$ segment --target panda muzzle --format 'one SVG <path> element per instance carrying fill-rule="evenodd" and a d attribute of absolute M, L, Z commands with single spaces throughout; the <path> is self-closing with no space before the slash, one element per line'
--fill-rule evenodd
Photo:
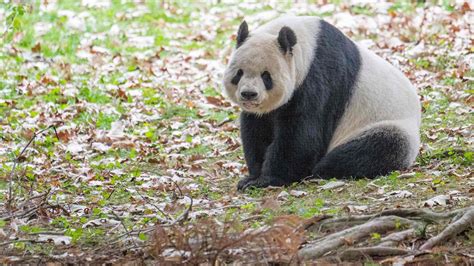
<path fill-rule="evenodd" d="M 242 100 L 247 101 L 253 101 L 257 99 L 258 95 L 259 94 L 255 91 L 251 91 L 249 90 L 247 91 L 242 91 L 240 95 Z"/>

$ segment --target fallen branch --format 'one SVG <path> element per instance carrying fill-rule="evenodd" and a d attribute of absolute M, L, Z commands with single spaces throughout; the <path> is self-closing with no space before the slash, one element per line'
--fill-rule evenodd
<path fill-rule="evenodd" d="M 353 226 L 365 223 L 366 222 L 374 217 L 373 215 L 362 215 L 358 216 L 352 216 L 337 218 L 326 219 L 322 219 L 318 222 L 316 222 L 311 225 L 309 225 L 307 229 L 310 230 L 315 231 L 319 233 L 320 232 L 324 229 L 330 229 L 328 228 L 334 229 L 334 230 L 338 228 L 343 227 Z M 315 227 L 318 226 L 317 228 Z"/>
<path fill-rule="evenodd" d="M 474 227 L 474 205 L 466 211 L 462 217 L 450 224 L 439 234 L 431 238 L 420 247 L 420 250 L 428 250 L 451 238 L 468 229 Z"/>
<path fill-rule="evenodd" d="M 366 223 L 349 228 L 339 232 L 334 233 L 320 239 L 315 243 L 310 244 L 299 251 L 298 255 L 305 259 L 313 259 L 321 257 L 327 253 L 336 249 L 346 244 L 350 244 L 358 242 L 374 233 L 384 233 L 398 228 L 401 226 L 412 226 L 415 222 L 401 217 L 393 216 L 385 216 L 373 219 Z"/>
<path fill-rule="evenodd" d="M 0 247 L 16 243 L 24 242 L 37 244 L 46 243 L 51 243 L 48 241 L 41 241 L 33 239 L 16 239 L 18 240 L 13 240 L 5 242 L 0 243 Z"/>
<path fill-rule="evenodd" d="M 344 250 L 340 253 L 340 258 L 349 260 L 360 259 L 366 257 L 381 257 L 402 255 L 421 252 L 429 249 L 449 239 L 454 237 L 460 233 L 473 227 L 474 223 L 474 206 L 469 207 L 442 213 L 438 213 L 425 209 L 401 209 L 387 210 L 371 215 L 359 215 L 346 217 L 332 218 L 319 216 L 313 217 L 306 229 L 309 230 L 315 230 L 319 233 L 324 229 L 330 229 L 336 232 L 325 235 L 300 249 L 298 253 L 299 257 L 307 260 L 320 258 L 332 251 L 336 251 L 341 247 L 347 245 L 354 245 L 363 241 L 373 234 L 384 234 L 396 230 L 403 230 L 393 232 L 380 239 L 379 245 L 369 247 L 365 247 L 351 248 Z M 430 239 L 417 250 L 403 249 L 396 247 L 402 242 L 412 237 L 416 237 L 417 232 L 425 226 L 451 218 L 451 223 L 439 234 Z"/>
<path fill-rule="evenodd" d="M 261 219 L 265 217 L 264 215 L 254 215 L 250 216 L 246 218 L 241 220 L 241 222 L 247 222 L 249 221 Z"/>
<path fill-rule="evenodd" d="M 436 222 L 443 219 L 450 219 L 454 217 L 460 213 L 464 213 L 468 208 L 464 208 L 442 213 L 434 212 L 430 210 L 426 209 L 401 209 L 387 210 L 383 211 L 379 214 L 373 216 L 383 216 L 392 215 L 402 217 L 409 218 L 413 220 L 420 220 L 431 223 Z"/>
<path fill-rule="evenodd" d="M 404 249 L 389 247 L 376 246 L 374 247 L 350 248 L 344 251 L 340 255 L 341 260 L 360 260 L 369 257 L 380 257 L 395 256 L 406 255 L 410 253 L 410 251 Z"/>
<path fill-rule="evenodd" d="M 389 247 L 398 245 L 401 242 L 415 235 L 416 234 L 416 230 L 415 228 L 411 228 L 406 230 L 398 232 L 395 232 L 381 239 L 379 244 L 376 246 L 381 247 Z"/>
<path fill-rule="evenodd" d="M 340 227 L 345 227 L 357 225 L 362 224 L 370 220 L 378 217 L 389 216 L 396 216 L 404 218 L 432 223 L 438 222 L 439 220 L 450 219 L 459 215 L 461 215 L 469 208 L 461 208 L 463 209 L 454 210 L 449 212 L 443 213 L 439 213 L 435 212 L 425 209 L 402 209 L 386 210 L 379 213 L 374 214 L 370 215 L 354 215 L 346 217 L 342 217 L 327 219 L 322 219 L 308 226 L 308 230 L 320 232 L 324 229 L 337 229 Z"/>

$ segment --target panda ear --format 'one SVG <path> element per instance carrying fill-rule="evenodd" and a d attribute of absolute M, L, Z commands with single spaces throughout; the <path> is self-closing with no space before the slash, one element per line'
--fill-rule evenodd
<path fill-rule="evenodd" d="M 292 53 L 292 49 L 295 44 L 296 44 L 297 40 L 296 36 L 294 32 L 290 27 L 285 26 L 281 28 L 281 29 L 278 36 L 278 41 L 280 48 L 285 55 L 288 51 L 291 55 Z"/>
<path fill-rule="evenodd" d="M 239 27 L 237 35 L 237 48 L 241 46 L 247 38 L 249 34 L 248 27 L 248 26 L 246 22 L 247 21 L 243 21 Z"/>

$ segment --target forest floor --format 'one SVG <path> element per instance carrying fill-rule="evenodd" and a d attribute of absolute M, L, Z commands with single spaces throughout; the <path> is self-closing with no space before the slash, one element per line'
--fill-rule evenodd
<path fill-rule="evenodd" d="M 412 208 L 445 214 L 474 204 L 473 155 L 474 7 L 464 3 L 437 6 L 402 2 L 370 4 L 328 4 L 322 5 L 268 4 L 178 4 L 134 3 L 122 4 L 118 1 L 44 1 L 31 5 L 0 4 L 0 19 L 5 27 L 0 40 L 0 263 L 76 262 L 89 263 L 134 261 L 143 263 L 164 262 L 297 262 L 302 248 L 322 240 L 329 233 L 320 222 L 342 217 L 375 222 L 382 211 Z M 283 13 L 320 16 L 403 71 L 417 88 L 423 108 L 420 155 L 412 169 L 371 180 L 314 180 L 284 188 L 252 189 L 242 193 L 236 191 L 236 183 L 247 174 L 239 138 L 238 119 L 239 109 L 221 95 L 222 74 L 234 44 L 236 29 L 244 18 L 251 29 Z M 416 252 L 425 241 L 440 232 L 453 216 L 448 215 L 437 223 L 432 220 L 415 226 L 416 230 L 394 244 L 388 254 L 370 255 L 369 250 L 361 257 L 348 255 L 347 249 L 385 244 L 384 234 L 402 231 L 415 224 L 397 217 L 392 227 L 360 236 L 344 235 L 337 247 L 313 258 L 330 262 L 346 259 L 376 263 L 472 263 L 474 259 L 474 230 L 461 230 L 439 245 Z"/>

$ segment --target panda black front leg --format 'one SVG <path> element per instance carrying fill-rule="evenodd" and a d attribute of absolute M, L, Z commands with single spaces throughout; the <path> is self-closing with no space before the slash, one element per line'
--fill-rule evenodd
<path fill-rule="evenodd" d="M 313 126 L 311 122 L 304 118 L 306 116 L 286 116 L 275 119 L 274 138 L 270 146 L 267 148 L 260 176 L 253 178 L 249 177 L 240 181 L 238 185 L 238 190 L 244 190 L 249 187 L 284 186 L 299 181 L 305 177 L 311 175 L 311 165 L 314 161 L 314 157 L 318 152 L 317 136 L 313 136 L 317 131 L 312 128 Z"/>
<path fill-rule="evenodd" d="M 273 139 L 273 128 L 271 118 L 269 115 L 260 115 L 258 116 L 252 113 L 242 112 L 240 120 L 241 126 L 241 136 L 246 164 L 249 170 L 249 176 L 245 179 L 254 179 L 260 176 L 265 154 L 268 147 L 271 143 Z"/>

